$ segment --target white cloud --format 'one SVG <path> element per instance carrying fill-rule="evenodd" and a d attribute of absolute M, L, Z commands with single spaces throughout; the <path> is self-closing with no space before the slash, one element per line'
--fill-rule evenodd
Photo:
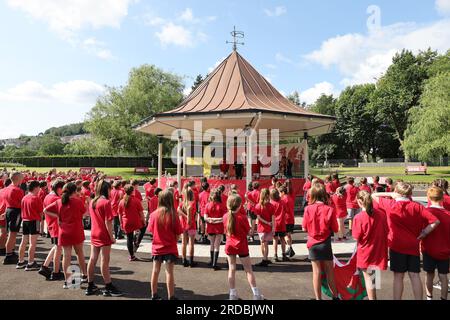
<path fill-rule="evenodd" d="M 313 87 L 302 92 L 300 92 L 300 98 L 301 102 L 306 102 L 306 104 L 310 105 L 316 102 L 316 101 L 322 94 L 338 96 L 338 92 L 335 88 L 334 85 L 328 82 L 322 82 L 314 85 Z"/>
<path fill-rule="evenodd" d="M 425 50 L 430 47 L 434 50 L 441 52 L 445 52 L 450 46 L 450 19 L 446 19 L 427 25 L 419 25 L 415 23 L 399 23 L 387 26 L 381 27 L 372 31 L 365 35 L 357 33 L 341 35 L 327 40 L 322 43 L 321 48 L 310 53 L 304 57 L 308 61 L 317 63 L 326 68 L 336 66 L 343 76 L 342 85 L 348 85 L 375 82 L 385 71 L 392 62 L 392 56 L 404 48 L 417 52 L 420 50 Z"/>
<path fill-rule="evenodd" d="M 159 40 L 162 46 L 173 45 L 184 47 L 192 47 L 194 43 L 192 32 L 183 26 L 175 24 L 171 22 L 162 27 L 161 31 L 155 33 Z"/>
<path fill-rule="evenodd" d="M 194 22 L 194 17 L 193 12 L 191 8 L 187 8 L 181 13 L 180 18 L 182 20 L 188 22 Z"/>
<path fill-rule="evenodd" d="M 279 62 L 288 63 L 290 64 L 294 62 L 289 58 L 285 56 L 281 53 L 277 53 L 275 57 L 276 61 Z"/>
<path fill-rule="evenodd" d="M 99 96 L 104 93 L 105 89 L 104 87 L 94 82 L 83 80 L 76 80 L 72 81 L 56 83 L 49 87 L 35 81 L 26 81 L 2 92 L 0 90 L 0 101 L 7 102 L 34 102 L 38 101 L 43 102 L 50 102 L 70 104 L 75 104 L 94 103 Z"/>
<path fill-rule="evenodd" d="M 438 12 L 442 15 L 446 16 L 450 16 L 450 0 L 436 0 L 436 8 Z"/>
<path fill-rule="evenodd" d="M 287 13 L 287 8 L 283 6 L 277 6 L 276 8 L 272 9 L 264 9 L 265 14 L 270 17 L 278 17 Z"/>
<path fill-rule="evenodd" d="M 115 58 L 109 49 L 106 48 L 106 44 L 104 42 L 98 41 L 96 38 L 92 37 L 87 39 L 82 42 L 81 47 L 89 53 L 94 55 L 104 60 L 110 60 L 115 59 Z"/>

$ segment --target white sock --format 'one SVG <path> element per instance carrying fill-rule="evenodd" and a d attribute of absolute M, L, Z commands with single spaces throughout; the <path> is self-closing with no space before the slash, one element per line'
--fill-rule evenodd
<path fill-rule="evenodd" d="M 230 289 L 230 296 L 237 296 L 237 290 L 235 289 Z"/>
<path fill-rule="evenodd" d="M 253 287 L 251 288 L 254 296 L 259 296 L 260 294 L 260 292 L 258 288 L 257 287 Z"/>

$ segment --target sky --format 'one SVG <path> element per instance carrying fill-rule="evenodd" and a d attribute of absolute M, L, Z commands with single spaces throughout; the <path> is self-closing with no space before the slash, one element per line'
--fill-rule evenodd
<path fill-rule="evenodd" d="M 404 48 L 417 52 L 429 47 L 442 53 L 450 49 L 450 0 L 369 0 L 323 0 L 319 1 L 295 0 L 182 0 L 0 0 L 0 139 L 17 137 L 21 134 L 35 135 L 51 127 L 83 121 L 98 97 L 105 93 L 105 86 L 120 86 L 126 83 L 130 69 L 148 63 L 182 76 L 188 92 L 197 74 L 209 73 L 232 51 L 231 45 L 226 43 L 234 26 L 245 33 L 245 45 L 238 48 L 239 52 L 284 95 L 299 90 L 302 101 L 311 104 L 323 93 L 338 95 L 346 86 L 376 81 L 388 67 L 394 54 Z"/>

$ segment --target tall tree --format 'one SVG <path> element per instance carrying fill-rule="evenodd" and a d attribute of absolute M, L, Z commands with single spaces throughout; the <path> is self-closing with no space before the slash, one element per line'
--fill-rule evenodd
<path fill-rule="evenodd" d="M 203 76 L 201 74 L 197 75 L 197 76 L 194 82 L 194 83 L 191 88 L 191 92 L 195 91 L 201 84 L 204 80 Z"/>
<path fill-rule="evenodd" d="M 294 92 L 288 95 L 287 98 L 289 100 L 293 103 L 298 106 L 302 106 L 302 104 L 300 100 L 300 95 L 298 91 L 294 91 Z"/>
<path fill-rule="evenodd" d="M 157 113 L 172 109 L 184 98 L 182 93 L 184 86 L 180 77 L 171 73 L 166 72 L 152 65 L 144 65 L 131 70 L 127 84 L 123 87 L 116 88 L 112 87 L 108 89 L 106 94 L 98 100 L 96 104 L 89 113 L 85 127 L 94 137 L 108 143 L 114 154 L 147 155 L 155 155 L 157 150 L 157 138 L 135 131 L 132 127 L 142 120 Z"/>

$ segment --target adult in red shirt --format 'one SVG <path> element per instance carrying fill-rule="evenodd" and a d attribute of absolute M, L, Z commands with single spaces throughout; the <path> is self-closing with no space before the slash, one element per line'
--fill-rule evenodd
<path fill-rule="evenodd" d="M 384 211 L 373 207 L 372 199 L 369 192 L 365 191 L 360 191 L 357 196 L 357 202 L 363 211 L 355 217 L 352 233 L 354 238 L 357 242 L 357 268 L 362 271 L 365 281 L 369 300 L 377 300 L 376 289 L 372 284 L 374 272 L 382 270 L 386 270 L 388 258 L 388 247 L 387 240 L 388 228 L 386 214 Z"/>
<path fill-rule="evenodd" d="M 181 225 L 183 230 L 182 239 L 182 262 L 184 267 L 189 267 L 193 268 L 197 265 L 194 261 L 194 246 L 196 231 L 196 222 L 195 218 L 196 212 L 196 204 L 193 190 L 189 187 L 184 189 L 183 196 L 183 201 L 178 209 L 178 213 Z M 189 259 L 187 256 L 187 247 L 189 243 Z"/>
<path fill-rule="evenodd" d="M 347 177 L 347 183 L 345 192 L 346 196 L 347 218 L 349 222 L 349 230 L 351 234 L 352 227 L 352 223 L 354 218 L 361 210 L 357 202 L 356 197 L 359 191 L 359 188 L 354 185 L 355 181 L 353 177 L 349 177 L 348 179 Z"/>
<path fill-rule="evenodd" d="M 403 286 L 404 274 L 408 271 L 414 294 L 416 300 L 422 300 L 423 296 L 423 289 L 420 277 L 420 241 L 424 236 L 432 231 L 439 223 L 438 219 L 425 209 L 422 205 L 411 200 L 412 194 L 412 186 L 404 182 L 400 182 L 396 185 L 394 193 L 373 193 L 372 198 L 387 215 L 389 229 L 388 242 L 390 250 L 390 268 L 394 273 L 394 279 L 393 292 L 394 300 L 400 300 L 403 292 Z"/>
<path fill-rule="evenodd" d="M 311 204 L 306 207 L 303 219 L 303 229 L 307 232 L 308 236 L 307 246 L 309 250 L 309 258 L 311 261 L 313 269 L 313 284 L 315 296 L 317 300 L 321 300 L 321 274 L 323 270 L 326 275 L 328 284 L 333 296 L 333 300 L 339 300 L 334 278 L 333 254 L 331 243 L 332 233 L 338 232 L 338 225 L 335 213 L 333 208 L 325 204 L 327 200 L 327 195 L 324 185 L 316 183 L 311 187 Z"/>
<path fill-rule="evenodd" d="M 206 205 L 205 212 L 206 231 L 209 236 L 210 242 L 210 249 L 211 265 L 214 270 L 220 270 L 220 267 L 217 265 L 219 256 L 220 247 L 224 232 L 223 217 L 227 210 L 225 205 L 222 201 L 221 193 L 219 189 L 216 189 L 211 192 L 211 201 Z"/>
<path fill-rule="evenodd" d="M 433 296 L 433 282 L 436 269 L 438 270 L 438 275 L 441 285 L 441 300 L 447 300 L 448 296 L 448 281 L 450 250 L 450 211 L 446 210 L 442 205 L 444 198 L 444 192 L 442 188 L 435 187 L 431 187 L 427 192 L 428 199 L 431 204 L 428 209 L 440 222 L 436 229 L 423 239 L 421 243 L 421 249 L 423 257 L 423 268 L 426 273 L 427 271 L 426 284 L 427 300 L 432 300 Z"/>
<path fill-rule="evenodd" d="M 226 163 L 226 159 L 223 159 L 219 165 L 220 173 L 220 174 L 221 179 L 224 179 L 228 177 L 229 164 Z"/>
<path fill-rule="evenodd" d="M 127 247 L 129 254 L 129 261 L 139 261 L 135 254 L 142 240 L 146 230 L 144 213 L 143 212 L 142 201 L 135 197 L 135 188 L 131 185 L 127 185 L 125 188 L 125 195 L 119 204 L 118 211 L 122 230 L 125 232 L 127 239 Z M 136 238 L 135 231 L 139 231 L 139 234 Z"/>
<path fill-rule="evenodd" d="M 148 231 L 153 235 L 152 247 L 153 267 L 151 281 L 152 300 L 161 300 L 157 293 L 158 289 L 158 279 L 162 262 L 166 262 L 166 280 L 168 296 L 169 299 L 174 299 L 174 265 L 178 257 L 178 252 L 177 243 L 179 237 L 183 232 L 173 201 L 173 194 L 171 190 L 167 189 L 160 193 L 159 198 L 158 209 L 150 215 Z"/>
<path fill-rule="evenodd" d="M 50 235 L 53 246 L 49 252 L 45 260 L 38 273 L 45 277 L 47 279 L 53 281 L 64 280 L 64 274 L 60 270 L 62 247 L 58 241 L 59 228 L 58 223 L 58 218 L 44 214 L 47 225 L 47 231 Z M 61 180 L 54 180 L 51 186 L 52 191 L 46 196 L 43 203 L 43 207 L 46 208 L 60 199 L 64 185 L 64 182 Z M 52 261 L 53 263 L 53 271 L 48 267 Z"/>
<path fill-rule="evenodd" d="M 15 172 L 11 174 L 12 184 L 4 189 L 2 197 L 6 207 L 6 227 L 8 234 L 6 245 L 6 255 L 3 264 L 7 265 L 10 264 L 17 264 L 18 260 L 18 256 L 15 252 L 16 238 L 21 226 L 21 203 L 24 193 L 20 186 L 22 183 L 24 178 L 21 172 Z"/>
<path fill-rule="evenodd" d="M 77 187 L 75 183 L 71 182 L 64 186 L 61 199 L 53 203 L 44 209 L 44 213 L 58 219 L 59 223 L 58 244 L 62 246 L 63 250 L 63 270 L 65 278 L 64 288 L 69 288 L 67 282 L 71 274 L 69 271 L 69 267 L 71 263 L 72 249 L 74 249 L 77 256 L 78 263 L 82 272 L 82 282 L 87 282 L 87 271 L 83 249 L 83 243 L 85 238 L 82 221 L 86 211 L 85 206 L 77 195 Z"/>
<path fill-rule="evenodd" d="M 262 267 L 267 267 L 271 262 L 268 257 L 269 253 L 269 242 L 273 241 L 273 237 L 275 232 L 275 207 L 271 204 L 270 199 L 270 191 L 267 189 L 262 189 L 260 195 L 259 203 L 255 207 L 255 213 L 258 219 L 258 223 L 257 230 L 260 240 L 261 244 L 261 250 L 263 257 L 262 261 L 256 265 Z"/>
<path fill-rule="evenodd" d="M 119 206 L 119 204 L 122 199 L 124 195 L 124 191 L 122 190 L 121 189 L 121 181 L 117 180 L 115 181 L 114 181 L 110 195 L 111 206 L 112 208 L 112 212 L 114 219 L 113 227 L 114 229 L 114 235 L 116 240 L 121 239 L 123 239 L 123 236 L 122 231 L 120 225 L 120 220 L 118 212 Z"/>
<path fill-rule="evenodd" d="M 256 280 L 252 268 L 248 245 L 247 236 L 250 230 L 250 226 L 245 214 L 239 214 L 240 210 L 242 207 L 242 200 L 238 194 L 232 194 L 228 197 L 227 204 L 227 214 L 224 215 L 223 220 L 224 227 L 226 234 L 226 239 L 225 252 L 228 257 L 228 263 L 229 267 L 228 276 L 228 280 L 230 291 L 229 296 L 230 300 L 238 300 L 239 298 L 236 290 L 235 281 L 237 258 L 238 255 L 247 275 L 248 282 L 251 287 L 254 299 L 259 300 L 264 299 L 256 285 Z"/>
<path fill-rule="evenodd" d="M 22 199 L 21 206 L 22 208 L 21 215 L 23 222 L 23 235 L 21 243 L 19 247 L 19 260 L 16 269 L 24 269 L 27 271 L 35 271 L 39 270 L 39 265 L 34 261 L 37 238 L 40 233 L 40 223 L 42 219 L 43 208 L 43 204 L 39 196 L 40 186 L 38 181 L 32 180 L 28 186 L 28 194 Z M 28 262 L 24 260 L 25 256 L 25 252 L 28 245 L 29 245 L 28 254 Z"/>
<path fill-rule="evenodd" d="M 347 240 L 345 224 L 345 220 L 348 214 L 347 212 L 346 197 L 346 191 L 344 187 L 338 187 L 335 194 L 334 193 L 331 197 L 330 205 L 334 208 L 337 219 L 338 220 L 339 230 L 337 234 L 338 238 L 338 241 L 343 241 Z"/>
<path fill-rule="evenodd" d="M 280 192 L 276 189 L 272 189 L 270 192 L 270 202 L 274 208 L 274 216 L 275 220 L 273 245 L 274 249 L 274 258 L 276 262 L 280 261 L 278 257 L 278 242 L 282 243 L 281 244 L 282 254 L 282 261 L 289 261 L 289 260 L 286 254 L 286 243 L 284 239 L 286 235 L 286 223 L 287 207 L 285 203 L 281 201 Z"/>
<path fill-rule="evenodd" d="M 91 252 L 88 267 L 88 287 L 85 293 L 87 296 L 95 294 L 98 288 L 94 284 L 95 269 L 98 259 L 101 253 L 101 272 L 105 285 L 103 292 L 103 296 L 109 296 L 118 297 L 124 294 L 112 284 L 109 266 L 111 246 L 115 241 L 113 233 L 113 215 L 111 202 L 109 199 L 111 192 L 111 184 L 101 179 L 97 184 L 97 194 L 89 206 L 91 221 Z"/>

